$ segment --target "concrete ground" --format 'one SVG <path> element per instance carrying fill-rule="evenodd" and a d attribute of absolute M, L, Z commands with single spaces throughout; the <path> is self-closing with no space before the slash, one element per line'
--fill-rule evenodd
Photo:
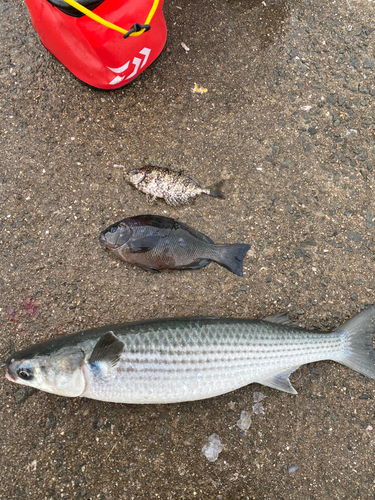
<path fill-rule="evenodd" d="M 88 399 L 70 399 L 22 388 L 4 379 L 4 362 L 12 352 L 41 340 L 97 326 L 146 318 L 207 315 L 259 318 L 286 310 L 309 328 L 332 329 L 374 301 L 375 220 L 374 187 L 375 133 L 375 4 L 370 0 L 268 0 L 166 1 L 164 8 L 168 29 L 167 45 L 156 62 L 127 87 L 111 92 L 94 90 L 76 80 L 40 43 L 23 0 L 0 0 L 0 221 L 0 355 L 2 376 L 0 382 L 0 499 L 8 499 L 309 499 L 374 499 L 375 382 L 344 367 L 328 361 L 304 366 L 290 377 L 299 394 L 294 396 L 255 384 L 217 398 L 190 403 L 149 406 L 110 404 Z M 213 263 L 204 270 L 150 274 L 116 260 L 98 245 L 98 234 L 106 226 L 125 217 L 145 213 L 168 215 L 184 222 L 220 242 L 250 242 L 253 252 L 245 259 L 243 279 Z M 205 184 L 224 178 L 225 201 L 202 196 L 191 206 L 171 208 L 162 201 L 150 208 L 144 195 L 124 183 L 122 170 L 112 164 L 123 164 L 130 169 L 142 165 L 148 159 L 180 167 Z M 219 435 L 223 448 L 216 462 L 210 463 L 200 451 L 212 433 Z M 235 425 L 243 410 L 252 413 L 252 425 L 246 434 Z M 253 413 L 255 391 L 263 391 L 264 414 Z M 201 94 L 192 92 L 195 83 L 208 91 Z"/>

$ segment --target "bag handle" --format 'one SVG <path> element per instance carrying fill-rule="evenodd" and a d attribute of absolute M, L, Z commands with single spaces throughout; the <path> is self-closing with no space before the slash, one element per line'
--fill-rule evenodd
<path fill-rule="evenodd" d="M 140 25 L 139 23 L 135 23 L 130 30 L 126 30 L 116 25 L 109 22 L 97 15 L 74 0 L 64 0 L 64 1 L 84 14 L 88 17 L 97 22 L 111 29 L 119 32 L 123 34 L 125 38 L 129 36 L 138 36 L 150 29 L 149 23 L 150 23 L 154 15 L 159 3 L 159 0 L 154 0 L 152 7 L 147 17 L 144 25 Z"/>

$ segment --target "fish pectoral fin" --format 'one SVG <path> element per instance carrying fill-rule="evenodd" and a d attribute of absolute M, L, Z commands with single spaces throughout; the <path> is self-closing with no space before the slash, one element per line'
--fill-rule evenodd
<path fill-rule="evenodd" d="M 101 337 L 95 346 L 88 361 L 89 361 L 90 365 L 99 365 L 99 363 L 106 363 L 110 369 L 114 369 L 117 365 L 120 360 L 122 354 L 124 349 L 124 343 L 115 336 L 112 332 L 109 332 L 102 337 Z"/>
<path fill-rule="evenodd" d="M 149 236 L 142 238 L 136 239 L 138 240 L 128 242 L 127 245 L 128 249 L 133 253 L 142 253 L 147 252 L 151 250 L 157 246 L 160 241 L 160 237 L 156 235 L 152 235 L 154 236 Z"/>
<path fill-rule="evenodd" d="M 259 381 L 261 384 L 272 388 L 293 394 L 297 394 L 297 392 L 292 385 L 288 377 L 299 367 L 293 367 L 285 370 L 265 380 Z"/>
<path fill-rule="evenodd" d="M 156 199 L 157 197 L 148 193 L 147 192 L 146 197 L 147 203 L 150 205 L 156 205 Z"/>

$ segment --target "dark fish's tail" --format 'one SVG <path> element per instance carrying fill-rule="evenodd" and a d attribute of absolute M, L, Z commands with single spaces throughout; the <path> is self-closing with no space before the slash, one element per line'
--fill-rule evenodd
<path fill-rule="evenodd" d="M 220 180 L 207 188 L 206 194 L 208 194 L 210 196 L 220 199 L 225 199 L 225 197 L 222 191 L 222 187 L 224 183 L 224 180 Z"/>
<path fill-rule="evenodd" d="M 335 332 L 342 336 L 342 343 L 341 356 L 337 361 L 370 378 L 375 379 L 375 351 L 373 347 L 373 338 L 375 330 L 375 305 L 372 305 L 336 329 Z"/>
<path fill-rule="evenodd" d="M 233 273 L 239 276 L 243 276 L 242 267 L 244 258 L 246 254 L 251 247 L 251 245 L 247 244 L 230 244 L 226 245 L 215 245 L 218 251 L 217 257 L 211 259 L 213 260 Z"/>

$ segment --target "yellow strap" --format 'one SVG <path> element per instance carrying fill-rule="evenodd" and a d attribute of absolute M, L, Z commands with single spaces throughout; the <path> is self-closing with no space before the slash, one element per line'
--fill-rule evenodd
<path fill-rule="evenodd" d="M 128 31 L 124 29 L 105 20 L 91 11 L 80 4 L 74 0 L 64 0 L 64 1 L 84 14 L 93 20 L 109 28 L 119 32 L 125 35 Z M 153 16 L 154 15 L 159 3 L 159 0 L 154 0 L 153 5 L 144 24 L 150 24 Z M 128 36 L 139 36 L 146 30 L 142 29 L 141 31 L 132 33 Z"/>

